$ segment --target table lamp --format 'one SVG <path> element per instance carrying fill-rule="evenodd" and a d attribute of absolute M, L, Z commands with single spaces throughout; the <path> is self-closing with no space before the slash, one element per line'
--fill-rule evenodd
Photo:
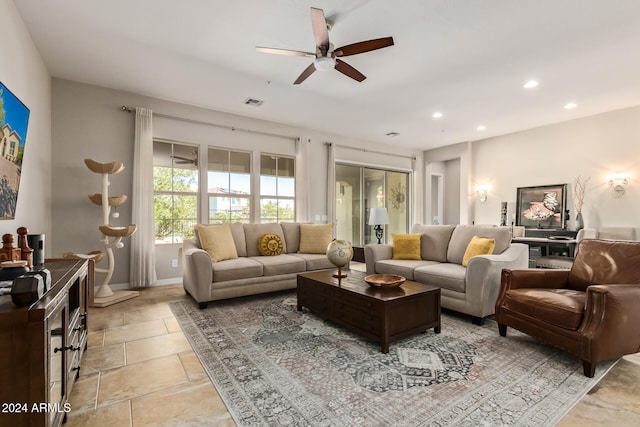
<path fill-rule="evenodd" d="M 370 214 L 368 224 L 374 226 L 375 234 L 378 241 L 377 243 L 380 244 L 383 236 L 383 225 L 388 225 L 389 221 L 388 213 L 386 208 L 370 208 Z"/>

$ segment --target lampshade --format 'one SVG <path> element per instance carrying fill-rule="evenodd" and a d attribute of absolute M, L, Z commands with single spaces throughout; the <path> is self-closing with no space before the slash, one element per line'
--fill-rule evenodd
<path fill-rule="evenodd" d="M 388 214 L 386 208 L 371 208 L 370 211 L 369 222 L 368 220 L 369 225 L 385 225 L 389 223 L 389 219 Z"/>

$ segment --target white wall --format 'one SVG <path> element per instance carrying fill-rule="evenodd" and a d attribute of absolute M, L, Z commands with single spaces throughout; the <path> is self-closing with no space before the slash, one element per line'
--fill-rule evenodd
<path fill-rule="evenodd" d="M 47 69 L 38 51 L 34 45 L 15 6 L 12 1 L 2 0 L 0 4 L 0 37 L 2 41 L 2 61 L 0 61 L 0 81 L 30 109 L 30 116 L 26 138 L 24 157 L 15 219 L 0 221 L 0 234 L 10 233 L 15 236 L 17 227 L 26 226 L 32 234 L 45 234 L 46 252 L 49 257 L 52 242 L 50 217 L 51 195 L 51 80 Z"/>
<path fill-rule="evenodd" d="M 150 108 L 157 114 L 187 118 L 193 122 L 178 121 L 159 117 L 154 117 L 154 136 L 199 144 L 246 149 L 256 152 L 294 154 L 293 138 L 301 137 L 303 141 L 310 140 L 310 174 L 311 178 L 310 215 L 327 215 L 327 142 L 367 149 L 405 155 L 421 155 L 418 151 L 400 150 L 396 147 L 373 144 L 366 141 L 351 140 L 337 135 L 240 116 L 114 90 L 53 78 L 52 87 L 53 119 L 53 213 L 54 255 L 60 255 L 66 251 L 83 252 L 100 249 L 98 227 L 101 218 L 99 208 L 88 200 L 87 195 L 101 191 L 99 178 L 85 167 L 83 160 L 88 157 L 101 162 L 117 160 L 125 163 L 125 171 L 111 177 L 110 195 L 131 195 L 132 189 L 131 165 L 133 156 L 134 114 L 119 111 L 121 106 Z M 180 268 L 172 268 L 170 260 L 178 257 L 178 245 L 161 245 L 156 248 L 158 280 L 167 280 L 181 276 Z M 118 285 L 128 283 L 129 261 L 129 249 L 126 241 L 125 247 L 115 251 L 116 267 L 112 283 Z M 370 152 L 345 150 L 356 156 L 360 163 L 382 165 L 388 164 L 381 155 Z M 285 136 L 290 139 L 256 135 L 194 123 L 198 121 L 210 122 L 225 126 Z M 120 218 L 111 221 L 113 225 L 128 225 L 131 220 L 131 203 L 126 203 L 119 208 Z"/>
<path fill-rule="evenodd" d="M 567 207 L 570 211 L 569 227 L 573 227 L 575 215 L 573 204 L 573 184 L 576 177 L 590 178 L 586 190 L 583 212 L 585 227 L 597 228 L 601 226 L 627 226 L 640 227 L 640 107 L 634 107 L 479 141 L 472 143 L 473 149 L 471 188 L 478 184 L 489 184 L 491 188 L 486 203 L 480 203 L 476 197 L 472 197 L 476 223 L 500 224 L 500 201 L 515 202 L 517 187 L 568 183 L 568 202 Z M 614 197 L 605 176 L 615 171 L 626 171 L 632 174 L 624 196 L 620 198 Z"/>

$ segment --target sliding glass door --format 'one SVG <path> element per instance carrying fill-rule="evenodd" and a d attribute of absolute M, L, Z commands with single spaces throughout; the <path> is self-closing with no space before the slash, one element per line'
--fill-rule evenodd
<path fill-rule="evenodd" d="M 389 224 L 384 226 L 384 233 L 383 242 L 391 242 L 390 233 L 408 233 L 409 212 L 408 193 L 409 173 L 341 164 L 336 164 L 336 238 L 348 240 L 354 245 L 362 245 L 370 243 L 377 243 L 373 226 L 368 224 L 370 208 L 386 208 L 389 216 Z"/>

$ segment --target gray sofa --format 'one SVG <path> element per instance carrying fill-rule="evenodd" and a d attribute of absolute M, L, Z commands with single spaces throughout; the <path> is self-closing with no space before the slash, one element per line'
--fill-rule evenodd
<path fill-rule="evenodd" d="M 411 280 L 441 288 L 441 303 L 442 307 L 470 315 L 476 324 L 482 324 L 485 318 L 494 313 L 496 300 L 500 285 L 501 270 L 505 268 L 523 269 L 528 267 L 528 245 L 511 242 L 511 230 L 507 227 L 478 226 L 468 225 L 414 225 L 411 232 L 421 234 L 421 260 L 393 260 L 392 245 L 374 244 L 364 246 L 367 274 L 384 273 L 401 275 Z M 496 242 L 493 254 L 475 256 L 469 260 L 467 267 L 461 265 L 467 247 L 474 235 L 486 238 L 493 238 Z"/>
<path fill-rule="evenodd" d="M 328 260 L 325 253 L 299 253 L 300 235 L 300 223 L 280 223 L 252 224 L 232 223 L 230 227 L 238 258 L 213 262 L 209 254 L 201 248 L 198 239 L 184 239 L 182 249 L 183 287 L 199 304 L 200 308 L 206 308 L 210 301 L 288 289 L 295 289 L 297 284 L 296 275 L 306 271 L 335 268 Z M 283 242 L 283 253 L 275 256 L 261 256 L 258 247 L 258 241 L 265 233 L 274 233 L 279 235 Z"/>

